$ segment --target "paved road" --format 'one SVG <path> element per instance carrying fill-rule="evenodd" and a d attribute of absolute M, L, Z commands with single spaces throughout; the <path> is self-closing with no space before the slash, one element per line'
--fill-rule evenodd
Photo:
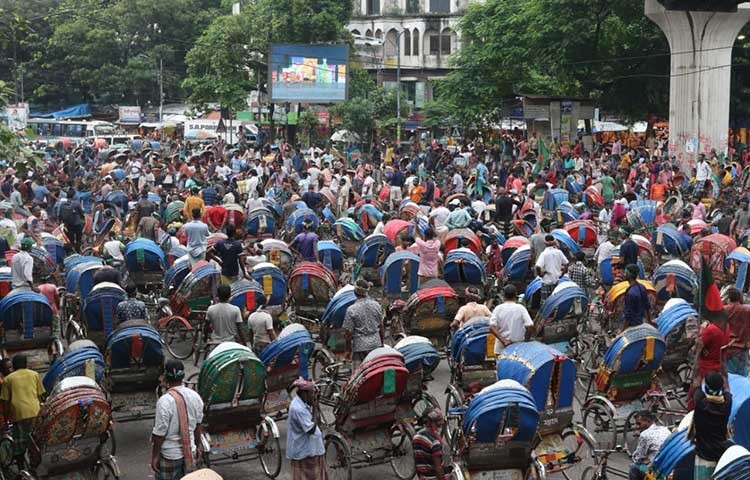
<path fill-rule="evenodd" d="M 149 466 L 150 452 L 150 432 L 153 421 L 140 421 L 115 425 L 115 432 L 117 443 L 117 459 L 125 480 L 137 480 L 154 478 Z M 265 478 L 258 460 L 248 460 L 238 464 L 216 467 L 217 471 L 227 480 L 252 480 Z M 445 400 L 444 389 L 450 379 L 450 374 L 447 362 L 442 361 L 434 375 L 434 379 L 430 384 L 430 391 L 443 405 Z M 357 470 L 353 477 L 357 480 L 383 480 L 396 478 L 389 465 L 382 465 Z M 623 454 L 617 454 L 610 459 L 610 465 L 620 468 L 627 468 L 627 460 Z M 282 471 L 278 478 L 283 479 L 291 478 L 288 462 L 284 458 Z M 281 431 L 282 449 L 285 447 L 286 421 L 282 420 L 279 425 Z M 190 363 L 188 374 L 195 370 Z M 571 480 L 581 478 L 576 475 L 570 476 Z M 552 479 L 560 479 L 564 477 L 555 475 Z M 577 411 L 576 419 L 581 420 Z"/>

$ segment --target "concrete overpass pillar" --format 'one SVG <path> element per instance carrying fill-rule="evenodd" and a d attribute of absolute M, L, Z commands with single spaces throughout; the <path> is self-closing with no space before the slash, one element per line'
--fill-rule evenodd
<path fill-rule="evenodd" d="M 658 25 L 668 39 L 671 51 L 669 128 L 669 156 L 676 156 L 682 170 L 689 174 L 695 163 L 700 153 L 710 154 L 713 149 L 718 153 L 727 151 L 728 137 L 732 49 L 739 32 L 750 19 L 750 3 L 740 4 L 736 12 L 684 11 L 665 9 L 657 0 L 645 0 L 645 15 Z"/>

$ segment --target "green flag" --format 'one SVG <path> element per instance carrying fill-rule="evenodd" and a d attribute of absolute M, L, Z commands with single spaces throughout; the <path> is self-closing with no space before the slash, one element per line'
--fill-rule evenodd
<path fill-rule="evenodd" d="M 547 166 L 550 158 L 550 153 L 544 141 L 540 137 L 539 144 L 539 154 L 537 160 L 533 169 L 533 174 L 538 175 L 543 167 Z"/>

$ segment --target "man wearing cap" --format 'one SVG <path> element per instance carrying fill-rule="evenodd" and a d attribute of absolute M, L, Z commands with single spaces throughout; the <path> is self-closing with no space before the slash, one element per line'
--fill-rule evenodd
<path fill-rule="evenodd" d="M 701 388 L 697 388 L 690 399 L 695 406 L 692 425 L 689 435 L 695 442 L 695 457 L 694 480 L 710 480 L 717 463 L 726 449 L 732 444 L 728 439 L 728 423 L 732 407 L 732 395 L 725 387 L 722 375 L 714 371 L 707 374 Z"/>
<path fill-rule="evenodd" d="M 156 405 L 154 425 L 152 433 L 151 469 L 155 472 L 155 480 L 178 480 L 194 469 L 197 447 L 200 442 L 201 426 L 204 404 L 199 394 L 193 390 L 183 386 L 185 371 L 183 363 L 178 360 L 167 360 L 162 378 L 168 391 L 159 398 Z"/>
<path fill-rule="evenodd" d="M 292 469 L 292 480 L 327 480 L 327 472 L 325 460 L 325 449 L 323 441 L 323 435 L 316 423 L 317 413 L 317 405 L 315 387 L 313 382 L 300 377 L 293 384 L 297 393 L 290 404 L 289 411 L 286 447 L 286 456 L 290 460 Z"/>
<path fill-rule="evenodd" d="M 546 247 L 536 260 L 535 267 L 537 274 L 542 280 L 541 298 L 543 302 L 553 291 L 569 262 L 563 253 L 556 247 L 554 237 L 548 233 L 545 237 Z"/>
<path fill-rule="evenodd" d="M 630 327 L 643 324 L 645 317 L 650 324 L 651 322 L 650 301 L 645 287 L 638 281 L 638 267 L 634 264 L 628 264 L 625 268 L 625 279 L 629 284 L 625 294 L 620 333 Z"/>
<path fill-rule="evenodd" d="M 347 310 L 342 328 L 350 333 L 347 339 L 347 349 L 352 355 L 354 366 L 357 367 L 368 353 L 374 349 L 382 346 L 383 330 L 383 312 L 380 304 L 369 296 L 370 283 L 363 279 L 358 279 L 354 289 L 356 300 Z"/>
<path fill-rule="evenodd" d="M 439 408 L 434 408 L 425 412 L 422 417 L 424 427 L 412 437 L 412 442 L 417 478 L 420 480 L 442 480 L 450 478 L 444 471 L 443 464 L 443 459 L 444 455 L 442 438 L 440 433 L 444 422 L 443 415 Z"/>
<path fill-rule="evenodd" d="M 21 251 L 15 254 L 11 263 L 12 289 L 21 289 L 37 291 L 33 283 L 33 259 L 29 252 L 30 252 L 34 244 L 34 240 L 27 235 L 21 242 Z"/>

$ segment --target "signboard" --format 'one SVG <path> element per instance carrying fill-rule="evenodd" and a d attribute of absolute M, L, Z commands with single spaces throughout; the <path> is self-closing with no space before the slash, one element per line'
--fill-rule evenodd
<path fill-rule="evenodd" d="M 218 120 L 209 120 L 202 119 L 198 120 L 186 120 L 184 124 L 184 139 L 211 139 L 217 137 L 217 129 L 219 122 Z"/>
<path fill-rule="evenodd" d="M 318 122 L 321 126 L 326 127 L 328 126 L 330 118 L 330 115 L 328 111 L 319 111 L 317 114 Z"/>
<path fill-rule="evenodd" d="M 573 106 L 571 101 L 560 101 L 560 108 L 561 117 L 560 128 L 560 142 L 567 148 L 570 144 L 570 138 Z"/>
<path fill-rule="evenodd" d="M 349 73 L 349 47 L 345 45 L 312 45 L 290 44 L 272 44 L 269 53 L 269 74 L 268 83 L 272 102 L 328 103 L 345 101 L 347 96 Z"/>
<path fill-rule="evenodd" d="M 18 103 L 20 104 L 10 105 L 6 108 L 5 114 L 7 115 L 7 121 L 10 131 L 22 130 L 26 128 L 29 115 L 29 108 L 27 103 Z"/>
<path fill-rule="evenodd" d="M 123 124 L 141 124 L 141 106 L 119 106 L 119 119 L 118 123 Z"/>
<path fill-rule="evenodd" d="M 550 114 L 550 110 L 548 105 L 524 104 L 523 109 L 523 118 L 531 120 L 538 119 L 549 119 Z"/>

